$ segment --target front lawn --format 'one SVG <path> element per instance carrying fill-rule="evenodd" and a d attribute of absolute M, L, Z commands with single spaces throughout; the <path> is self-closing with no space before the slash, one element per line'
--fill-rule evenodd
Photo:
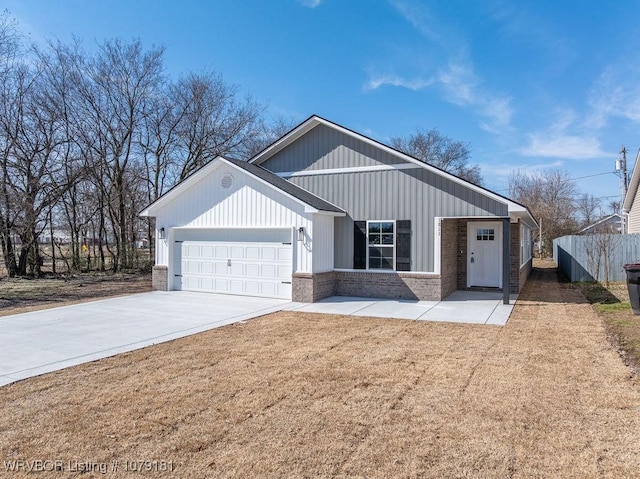
<path fill-rule="evenodd" d="M 147 475 L 185 477 L 637 477 L 640 466 L 640 386 L 606 340 L 601 320 L 573 285 L 558 285 L 554 271 L 536 268 L 506 327 L 377 319 L 283 312 L 0 387 L 0 467 L 58 460 L 61 471 L 83 477 L 78 468 L 104 468 L 115 477 L 133 477 L 127 469 L 149 466 Z M 32 476 L 22 470 L 17 475 Z"/>

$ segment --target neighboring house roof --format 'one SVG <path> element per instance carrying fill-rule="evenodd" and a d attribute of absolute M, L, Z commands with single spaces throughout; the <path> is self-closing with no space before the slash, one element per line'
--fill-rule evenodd
<path fill-rule="evenodd" d="M 257 154 L 249 162 L 250 164 L 259 165 L 307 133 L 318 125 L 322 125 L 374 146 L 394 155 L 407 162 L 437 173 L 455 182 L 485 195 L 495 200 L 506 204 L 510 214 L 520 218 L 534 227 L 538 226 L 537 222 L 527 207 L 499 194 L 470 182 L 391 147 L 368 137 L 318 116 L 313 115 L 292 130 Z"/>
<path fill-rule="evenodd" d="M 185 191 L 215 168 L 219 162 L 223 162 L 243 171 L 294 199 L 307 207 L 309 212 L 323 212 L 341 216 L 345 214 L 342 209 L 265 169 L 257 165 L 251 164 L 244 161 L 219 156 L 197 170 L 144 209 L 139 216 L 154 216 L 156 211 Z"/>
<path fill-rule="evenodd" d="M 607 227 L 608 226 L 620 225 L 621 217 L 619 214 L 615 213 L 602 218 L 578 231 L 576 234 L 583 234 L 587 233 L 591 231 L 598 231 Z"/>
<path fill-rule="evenodd" d="M 623 202 L 623 209 L 627 212 L 631 210 L 638 188 L 640 184 L 640 149 L 637 155 L 636 160 L 631 177 L 628 189 Z"/>

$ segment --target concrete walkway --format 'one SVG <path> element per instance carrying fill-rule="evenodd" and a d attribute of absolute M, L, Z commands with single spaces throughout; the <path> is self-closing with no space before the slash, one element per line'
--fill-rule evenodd
<path fill-rule="evenodd" d="M 457 292 L 442 301 L 407 301 L 344 297 L 331 297 L 312 304 L 275 299 L 176 291 L 145 293 L 8 316 L 0 318 L 0 386 L 19 380 L 197 333 L 281 310 L 432 321 L 501 325 L 505 325 L 515 302 L 515 296 L 509 305 L 502 305 L 502 293 Z"/>
<path fill-rule="evenodd" d="M 305 312 L 405 319 L 495 325 L 505 326 L 518 296 L 512 294 L 509 305 L 504 305 L 501 292 L 494 293 L 470 291 L 456 291 L 444 300 L 440 301 L 419 301 L 378 299 L 335 296 L 323 299 L 315 303 L 292 303 L 283 309 Z"/>

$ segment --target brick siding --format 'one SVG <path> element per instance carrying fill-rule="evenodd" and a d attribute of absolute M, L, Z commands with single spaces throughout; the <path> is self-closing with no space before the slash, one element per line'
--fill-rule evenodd
<path fill-rule="evenodd" d="M 442 220 L 441 225 L 441 290 L 440 294 L 442 298 L 446 297 L 458 289 L 459 251 L 458 224 L 460 220 Z"/>
<path fill-rule="evenodd" d="M 167 291 L 168 289 L 168 267 L 165 265 L 155 265 L 152 269 L 152 290 Z"/>
<path fill-rule="evenodd" d="M 292 300 L 298 302 L 314 302 L 325 297 L 331 296 L 335 294 L 335 271 L 312 274 L 304 273 L 294 273 L 292 277 Z"/>
<path fill-rule="evenodd" d="M 441 289 L 441 280 L 439 275 L 433 275 L 417 274 L 409 272 L 385 273 L 380 273 L 368 271 L 358 272 L 348 272 L 336 271 L 336 290 L 335 294 L 340 295 L 392 299 L 430 300 L 442 300 Z"/>

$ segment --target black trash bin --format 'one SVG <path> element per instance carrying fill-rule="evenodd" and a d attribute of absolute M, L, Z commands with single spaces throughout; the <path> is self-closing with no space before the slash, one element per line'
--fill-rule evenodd
<path fill-rule="evenodd" d="M 624 264 L 623 266 L 627 276 L 627 285 L 630 302 L 634 315 L 640 315 L 640 263 Z"/>

